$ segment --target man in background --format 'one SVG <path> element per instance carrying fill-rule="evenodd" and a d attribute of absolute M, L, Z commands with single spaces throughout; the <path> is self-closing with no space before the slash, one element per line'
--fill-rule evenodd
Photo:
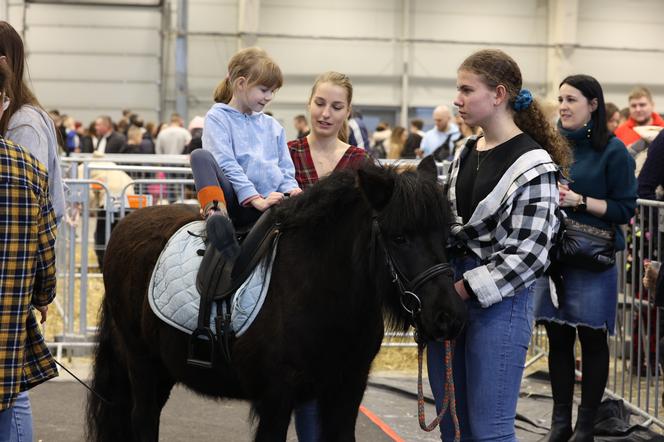
<path fill-rule="evenodd" d="M 188 130 L 184 128 L 184 122 L 181 116 L 174 112 L 171 116 L 169 125 L 159 132 L 156 141 L 155 150 L 156 154 L 177 155 L 183 154 L 184 148 L 188 145 L 191 140 L 191 135 Z"/>
<path fill-rule="evenodd" d="M 452 115 L 448 106 L 440 105 L 434 109 L 432 116 L 435 124 L 434 128 L 426 132 L 422 140 L 419 151 L 418 156 L 423 157 L 433 155 L 438 162 L 449 158 L 454 150 L 454 143 L 461 135 L 458 126 L 451 121 Z"/>
<path fill-rule="evenodd" d="M 295 128 L 297 132 L 297 139 L 305 137 L 310 133 L 310 131 L 306 117 L 303 115 L 298 115 L 294 117 L 294 121 L 293 123 Z"/>
<path fill-rule="evenodd" d="M 615 135 L 626 145 L 636 162 L 636 174 L 638 176 L 645 162 L 648 152 L 648 147 L 659 133 L 664 126 L 664 121 L 654 110 L 654 103 L 650 90 L 643 86 L 637 86 L 631 92 L 629 96 L 629 118 L 615 130 Z"/>
<path fill-rule="evenodd" d="M 119 153 L 123 151 L 125 144 L 125 137 L 121 134 L 115 131 L 114 132 L 112 121 L 110 117 L 105 115 L 98 117 L 95 121 L 95 128 L 97 139 L 95 150 L 102 154 L 110 154 Z"/>
<path fill-rule="evenodd" d="M 353 111 L 348 121 L 348 142 L 350 145 L 365 149 L 365 150 L 369 148 L 370 142 L 368 131 L 363 119 L 362 114 L 358 111 Z"/>

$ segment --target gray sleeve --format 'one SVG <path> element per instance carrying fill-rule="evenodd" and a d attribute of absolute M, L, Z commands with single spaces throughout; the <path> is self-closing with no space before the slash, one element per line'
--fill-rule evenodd
<path fill-rule="evenodd" d="M 48 145 L 48 140 L 45 134 L 37 130 L 34 126 L 27 124 L 20 124 L 8 129 L 6 138 L 23 147 L 31 153 L 48 169 L 49 164 Z"/>

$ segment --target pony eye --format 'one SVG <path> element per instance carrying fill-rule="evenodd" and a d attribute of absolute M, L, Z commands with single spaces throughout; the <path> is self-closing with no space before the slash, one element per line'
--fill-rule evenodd
<path fill-rule="evenodd" d="M 406 241 L 406 237 L 402 235 L 398 235 L 398 236 L 393 237 L 393 241 L 398 244 L 404 244 Z"/>

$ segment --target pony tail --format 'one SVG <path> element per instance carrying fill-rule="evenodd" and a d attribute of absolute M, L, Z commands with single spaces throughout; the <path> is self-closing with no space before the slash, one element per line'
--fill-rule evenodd
<path fill-rule="evenodd" d="M 344 120 L 340 129 L 338 133 L 338 139 L 345 143 L 348 143 L 349 136 L 348 132 L 349 132 L 348 124 L 348 120 Z"/>
<path fill-rule="evenodd" d="M 219 83 L 215 89 L 213 96 L 215 103 L 221 103 L 228 104 L 232 98 L 233 92 L 231 86 L 229 77 L 227 77 Z"/>
<path fill-rule="evenodd" d="M 117 354 L 114 345 L 114 336 L 116 332 L 109 311 L 108 303 L 104 301 L 101 306 L 98 334 L 98 343 L 95 353 L 91 386 L 103 399 L 92 393 L 88 393 L 86 411 L 86 440 L 97 442 L 109 442 L 123 440 L 131 440 L 134 436 L 126 424 L 131 421 L 132 396 L 130 389 L 130 380 L 127 374 L 127 367 L 123 366 L 122 357 Z"/>
<path fill-rule="evenodd" d="M 550 124 L 544 115 L 537 101 L 533 101 L 529 106 L 514 113 L 514 122 L 521 130 L 530 136 L 550 154 L 553 160 L 560 168 L 564 176 L 568 176 L 568 172 L 573 160 L 571 149 L 567 141 L 558 131 L 555 127 Z"/>

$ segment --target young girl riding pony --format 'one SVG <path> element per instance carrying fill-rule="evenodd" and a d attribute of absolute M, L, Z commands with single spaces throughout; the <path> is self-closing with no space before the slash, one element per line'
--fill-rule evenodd
<path fill-rule="evenodd" d="M 294 177 L 294 167 L 288 151 L 284 129 L 276 120 L 261 111 L 273 99 L 275 91 L 281 87 L 283 80 L 280 67 L 260 48 L 247 48 L 236 53 L 229 62 L 227 76 L 217 87 L 214 94 L 215 103 L 208 112 L 205 118 L 202 149 L 194 151 L 191 156 L 191 164 L 201 206 L 206 217 L 216 210 L 224 211 L 224 204 L 236 227 L 246 227 L 256 221 L 262 212 L 283 199 L 285 194 L 294 195 L 301 192 Z"/>

